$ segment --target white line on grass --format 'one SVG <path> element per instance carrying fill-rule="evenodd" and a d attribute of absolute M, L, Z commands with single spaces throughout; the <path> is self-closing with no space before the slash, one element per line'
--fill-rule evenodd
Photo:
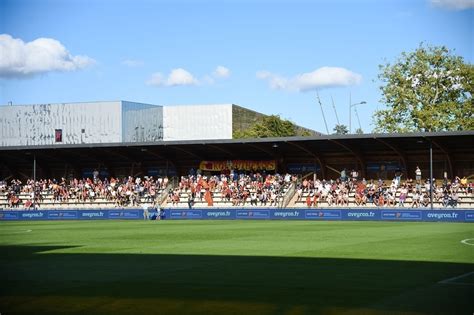
<path fill-rule="evenodd" d="M 471 272 L 458 276 L 443 280 L 437 283 L 442 284 L 454 284 L 465 285 L 469 285 L 473 286 L 474 284 L 474 283 L 455 282 L 454 282 L 455 280 L 463 278 L 472 275 L 470 274 L 474 274 L 474 272 Z"/>
<path fill-rule="evenodd" d="M 1 235 L 2 234 L 11 234 L 26 233 L 32 232 L 32 230 L 30 229 L 26 230 L 19 230 L 7 231 L 9 230 L 5 231 L 2 231 Z"/>
<path fill-rule="evenodd" d="M 466 245 L 469 245 L 474 246 L 474 245 L 473 243 L 469 243 L 469 241 L 474 240 L 474 238 L 468 238 L 470 239 L 465 239 L 460 242 Z"/>

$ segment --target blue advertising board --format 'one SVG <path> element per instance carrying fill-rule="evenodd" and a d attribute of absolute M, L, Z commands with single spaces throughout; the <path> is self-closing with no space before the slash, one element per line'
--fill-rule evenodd
<path fill-rule="evenodd" d="M 12 211 L 8 210 L 0 211 L 0 221 L 17 220 L 93 220 L 116 219 L 143 219 L 143 210 L 139 209 L 103 209 L 99 210 L 22 210 Z"/>
<path fill-rule="evenodd" d="M 78 219 L 78 215 L 77 211 L 68 211 L 58 210 L 56 211 L 48 211 L 48 219 L 66 220 L 69 219 Z"/>
<path fill-rule="evenodd" d="M 418 221 L 422 219 L 422 212 L 420 211 L 407 211 L 387 210 L 382 210 L 381 213 L 381 219 L 384 220 L 398 220 L 402 221 L 413 220 L 418 220 Z"/>
<path fill-rule="evenodd" d="M 111 219 L 143 219 L 143 212 L 139 210 L 109 210 L 108 214 L 108 218 Z"/>
<path fill-rule="evenodd" d="M 216 219 L 263 220 L 324 220 L 329 221 L 333 220 L 352 221 L 412 221 L 443 222 L 474 222 L 474 210 L 466 209 L 439 209 L 435 210 L 421 209 L 417 210 L 409 209 L 386 208 L 382 209 L 347 208 L 343 209 L 335 208 L 328 209 L 306 208 L 289 209 L 247 208 L 197 208 L 195 209 L 165 209 L 165 218 L 175 220 L 200 219 L 212 220 Z M 143 219 L 143 209 L 102 209 L 99 210 L 0 210 L 0 221 L 25 220 L 93 220 L 118 219 L 131 220 Z"/>
<path fill-rule="evenodd" d="M 169 215 L 166 216 L 170 218 L 173 219 L 202 219 L 202 210 L 169 210 Z"/>
<path fill-rule="evenodd" d="M 305 219 L 328 220 L 340 220 L 342 217 L 341 210 L 320 210 L 316 209 L 314 210 L 305 210 Z"/>
<path fill-rule="evenodd" d="M 239 219 L 269 219 L 271 218 L 270 214 L 271 210 L 250 209 L 249 210 L 245 209 L 240 209 L 242 210 L 236 210 L 236 218 Z"/>

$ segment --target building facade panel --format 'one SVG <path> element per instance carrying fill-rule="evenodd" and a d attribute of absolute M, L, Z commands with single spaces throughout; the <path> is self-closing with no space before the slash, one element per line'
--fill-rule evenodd
<path fill-rule="evenodd" d="M 193 140 L 229 139 L 232 139 L 232 104 L 224 104 L 222 105 L 193 105 L 165 106 L 163 109 L 164 133 L 164 141 Z"/>
<path fill-rule="evenodd" d="M 151 142 L 163 140 L 163 107 L 159 106 L 146 104 L 123 101 L 122 104 L 122 142 Z"/>
<path fill-rule="evenodd" d="M 9 106 L 0 106 L 0 146 L 44 145 L 53 144 L 107 143 L 122 141 L 121 126 L 122 117 L 121 104 L 117 102 L 71 103 Z"/>

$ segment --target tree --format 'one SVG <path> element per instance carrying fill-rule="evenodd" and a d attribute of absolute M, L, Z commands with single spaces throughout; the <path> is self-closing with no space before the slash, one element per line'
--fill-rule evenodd
<path fill-rule="evenodd" d="M 285 119 L 281 119 L 279 115 L 269 115 L 271 116 L 266 116 L 256 123 L 250 128 L 246 130 L 242 131 L 237 131 L 233 133 L 233 138 L 255 138 L 278 137 L 283 137 L 296 136 L 297 134 L 296 126 L 291 122 Z"/>
<path fill-rule="evenodd" d="M 355 132 L 357 134 L 364 134 L 364 133 L 363 129 L 359 128 L 357 128 Z"/>
<path fill-rule="evenodd" d="M 342 135 L 347 134 L 348 134 L 348 127 L 346 125 L 340 124 L 336 124 L 336 125 L 333 130 L 334 130 L 334 134 Z"/>
<path fill-rule="evenodd" d="M 386 104 L 386 109 L 374 112 L 375 132 L 404 132 L 425 131 L 474 130 L 474 111 L 472 98 L 474 89 L 474 69 L 473 65 L 465 63 L 462 57 L 456 56 L 445 46 L 437 47 L 427 46 L 422 43 L 414 52 L 407 53 L 403 52 L 397 61 L 393 64 L 388 63 L 380 66 L 379 78 L 383 84 L 380 88 L 382 93 L 382 102 Z"/>

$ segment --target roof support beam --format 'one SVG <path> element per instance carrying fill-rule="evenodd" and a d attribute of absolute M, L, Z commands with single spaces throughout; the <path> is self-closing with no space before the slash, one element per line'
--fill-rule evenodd
<path fill-rule="evenodd" d="M 430 141 L 440 149 L 445 155 L 448 163 L 449 173 L 448 178 L 450 175 L 452 179 L 453 178 L 457 175 L 454 172 L 454 171 L 451 154 L 450 154 L 448 150 L 438 142 L 430 138 Z"/>
<path fill-rule="evenodd" d="M 402 163 L 402 165 L 406 173 L 404 178 L 408 178 L 407 160 L 404 152 L 396 146 L 382 139 L 377 138 L 373 138 L 377 141 L 383 144 L 395 152 L 399 157 Z"/>
<path fill-rule="evenodd" d="M 227 154 L 230 159 L 234 159 L 235 157 L 234 153 L 232 153 L 232 152 L 228 150 L 212 144 L 207 144 L 205 145 L 214 149 L 222 152 L 226 154 Z"/>
<path fill-rule="evenodd" d="M 292 146 L 296 147 L 303 151 L 307 153 L 315 159 L 319 165 L 321 170 L 323 180 L 324 179 L 326 178 L 326 170 L 325 172 L 326 165 L 321 159 L 320 157 L 310 150 L 304 146 L 296 143 L 289 141 L 287 143 Z"/>
<path fill-rule="evenodd" d="M 276 159 L 276 153 L 271 151 L 253 144 L 245 142 L 244 144 L 251 147 L 256 149 L 269 155 L 272 159 Z"/>
<path fill-rule="evenodd" d="M 357 160 L 361 170 L 361 175 L 364 179 L 366 176 L 366 166 L 363 159 L 361 154 L 349 146 L 337 140 L 331 139 L 328 140 L 340 146 L 351 153 L 352 154 L 353 154 L 356 159 Z"/>
<path fill-rule="evenodd" d="M 184 149 L 177 146 L 172 146 L 172 148 L 178 151 L 180 151 L 186 153 L 188 155 L 192 156 L 197 159 L 201 161 L 204 160 L 202 157 L 190 151 Z"/>

